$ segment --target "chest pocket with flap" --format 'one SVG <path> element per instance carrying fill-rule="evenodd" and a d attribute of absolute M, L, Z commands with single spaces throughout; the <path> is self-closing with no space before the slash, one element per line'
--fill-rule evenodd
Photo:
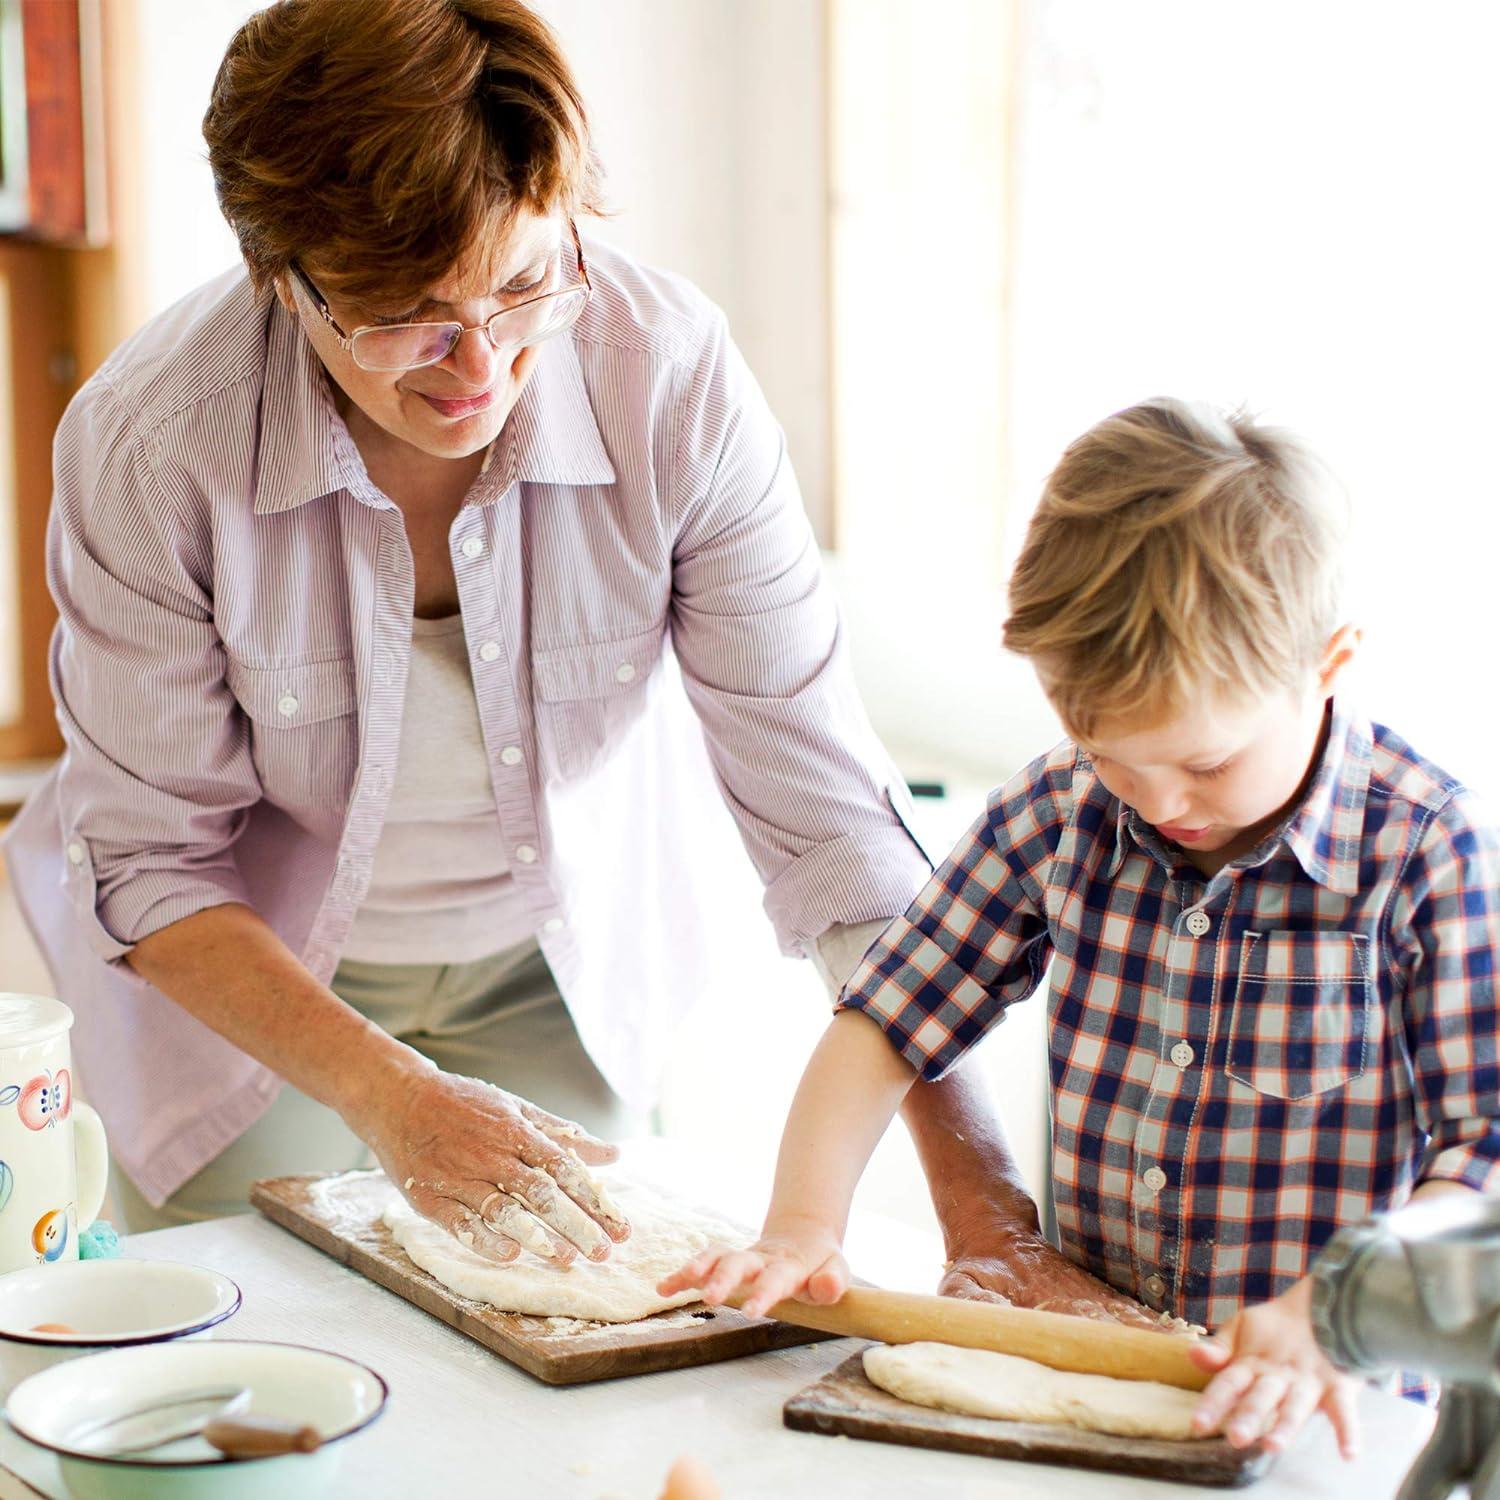
<path fill-rule="evenodd" d="M 267 799 L 290 810 L 317 808 L 346 799 L 359 756 L 356 678 L 352 658 L 336 658 L 290 666 L 252 667 L 231 658 L 225 674 L 229 686 L 251 724 L 252 757 Z"/>
<path fill-rule="evenodd" d="M 1229 1027 L 1227 1072 L 1260 1093 L 1287 1100 L 1303 1099 L 1343 1086 L 1365 1073 L 1374 992 L 1368 937 L 1363 934 L 1331 931 L 1269 931 L 1244 934 L 1238 985 Z"/>
<path fill-rule="evenodd" d="M 647 632 L 615 640 L 573 644 L 533 653 L 532 664 L 538 732 L 548 767 L 567 781 L 587 775 L 645 709 L 648 698 L 646 687 L 661 661 L 664 632 L 660 625 Z"/>

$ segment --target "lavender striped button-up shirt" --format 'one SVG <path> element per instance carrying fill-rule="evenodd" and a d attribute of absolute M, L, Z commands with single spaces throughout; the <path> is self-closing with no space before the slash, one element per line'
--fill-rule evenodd
<path fill-rule="evenodd" d="M 23 909 L 79 1022 L 74 1046 L 121 1163 L 152 1199 L 165 1197 L 251 1124 L 275 1096 L 280 1080 L 146 984 L 121 959 L 141 937 L 219 902 L 248 902 L 324 982 L 331 978 L 369 877 L 393 779 L 410 647 L 414 572 L 400 511 L 370 482 L 301 328 L 274 300 L 256 300 L 242 271 L 219 278 L 157 318 L 121 347 L 71 404 L 57 435 L 48 567 L 60 614 L 51 667 L 67 755 L 18 818 L 6 848 Z M 549 344 L 449 533 L 481 725 L 516 887 L 587 1046 L 616 1089 L 637 1103 L 651 1097 L 667 1039 L 692 997 L 711 983 L 715 914 L 696 898 L 706 853 L 702 788 L 716 779 L 765 888 L 765 905 L 784 951 L 798 953 L 828 927 L 902 911 L 931 869 L 905 825 L 900 781 L 870 730 L 851 679 L 838 618 L 776 424 L 715 308 L 693 288 L 596 244 L 590 258 L 597 292 L 572 334 Z"/>

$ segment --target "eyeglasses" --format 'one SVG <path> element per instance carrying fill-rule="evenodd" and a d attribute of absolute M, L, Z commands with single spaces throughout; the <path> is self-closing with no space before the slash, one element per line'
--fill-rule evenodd
<path fill-rule="evenodd" d="M 579 280 L 496 312 L 481 324 L 468 326 L 455 322 L 421 322 L 364 325 L 347 334 L 333 317 L 323 296 L 296 261 L 290 267 L 344 349 L 362 369 L 378 373 L 422 368 L 439 362 L 451 354 L 465 333 L 483 329 L 494 348 L 519 348 L 543 342 L 575 324 L 592 294 L 592 287 L 576 225 L 570 216 L 568 224 L 576 251 Z M 561 275 L 561 256 L 549 275 Z"/>

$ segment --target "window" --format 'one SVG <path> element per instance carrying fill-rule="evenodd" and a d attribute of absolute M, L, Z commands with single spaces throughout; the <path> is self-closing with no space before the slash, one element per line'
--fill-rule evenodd
<path fill-rule="evenodd" d="M 1471 0 L 1421 10 L 1337 0 L 1234 6 L 1171 0 L 1124 6 L 1104 0 L 953 0 L 941 7 L 834 0 L 835 349 L 840 580 L 871 711 L 890 740 L 1003 774 L 1043 745 L 1053 726 L 1028 677 L 998 652 L 1004 576 L 1043 478 L 1065 442 L 1110 410 L 1159 391 L 1244 404 L 1299 429 L 1346 480 L 1356 509 L 1351 608 L 1367 629 L 1360 695 L 1369 709 L 1481 789 L 1499 784 L 1500 707 L 1471 677 L 1493 640 L 1489 616 L 1500 496 L 1489 440 L 1498 395 L 1493 350 L 1500 342 L 1500 223 L 1489 189 L 1500 104 L 1487 68 L 1500 47 L 1500 8 Z M 910 317 L 911 288 L 963 287 L 948 318 Z"/>

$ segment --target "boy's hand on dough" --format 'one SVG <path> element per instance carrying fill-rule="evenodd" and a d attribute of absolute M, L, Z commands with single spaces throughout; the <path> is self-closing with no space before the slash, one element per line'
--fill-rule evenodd
<path fill-rule="evenodd" d="M 838 1236 L 821 1225 L 769 1227 L 760 1240 L 746 1250 L 715 1244 L 659 1283 L 658 1291 L 663 1297 L 700 1287 L 704 1303 L 737 1305 L 747 1316 L 761 1317 L 777 1302 L 793 1297 L 813 1303 L 832 1303 L 842 1296 L 849 1283 L 849 1269 L 842 1254 Z"/>
<path fill-rule="evenodd" d="M 1155 1329 L 1162 1327 L 1160 1316 L 1076 1265 L 1038 1231 L 994 1230 L 984 1240 L 967 1240 L 949 1264 L 938 1288 L 939 1295 L 1005 1303 L 1013 1306 L 1116 1321 L 1132 1326 Z"/>
<path fill-rule="evenodd" d="M 1201 1435 L 1222 1429 L 1233 1447 L 1246 1447 L 1260 1439 L 1271 1451 L 1283 1451 L 1312 1414 L 1321 1408 L 1332 1422 L 1342 1457 L 1352 1459 L 1358 1452 L 1357 1381 L 1340 1373 L 1325 1357 L 1316 1342 L 1310 1321 L 1311 1281 L 1305 1277 L 1275 1300 L 1245 1309 L 1192 1351 L 1192 1357 L 1204 1370 L 1217 1371 L 1194 1412 L 1193 1425 Z"/>

